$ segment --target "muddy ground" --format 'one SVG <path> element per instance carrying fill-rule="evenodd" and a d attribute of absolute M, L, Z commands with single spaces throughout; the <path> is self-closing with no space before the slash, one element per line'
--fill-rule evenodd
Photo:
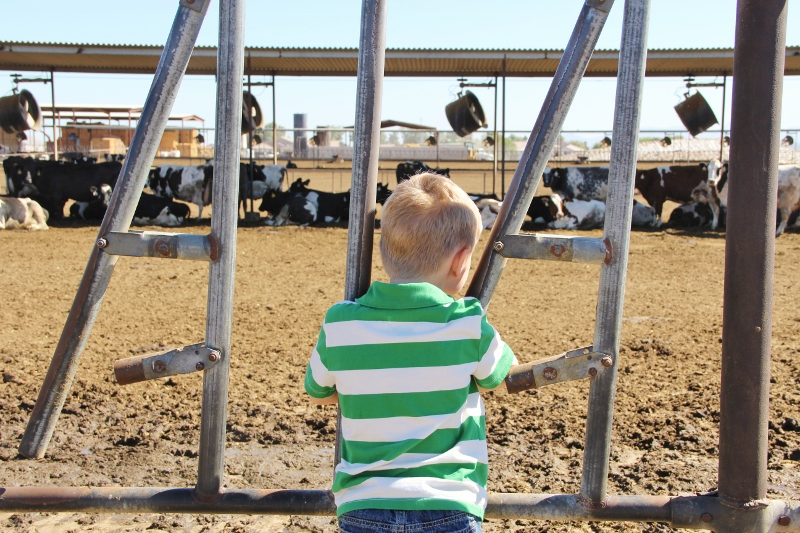
<path fill-rule="evenodd" d="M 4 286 L 0 322 L 0 485 L 193 486 L 196 475 L 202 377 L 199 373 L 121 387 L 114 382 L 112 361 L 141 353 L 198 342 L 204 338 L 207 265 L 121 257 L 45 460 L 27 460 L 17 455 L 17 447 L 63 325 L 97 228 L 69 227 L 42 232 L 0 231 L 0 273 Z M 725 239 L 723 233 L 665 231 L 633 233 L 625 309 L 609 490 L 614 493 L 675 494 L 712 490 L 716 484 L 719 374 Z M 226 465 L 228 487 L 325 489 L 331 481 L 335 409 L 312 406 L 301 393 L 304 369 L 326 308 L 343 297 L 346 230 L 339 228 L 240 228 L 239 234 Z M 578 492 L 588 381 L 567 383 L 515 396 L 487 394 L 491 492 Z M 524 362 L 592 343 L 599 266 L 510 261 L 489 310 L 489 317 Z M 796 382 L 800 369 L 800 234 L 786 234 L 777 243 L 769 469 L 771 497 L 800 500 L 800 393 Z M 0 530 L 18 532 L 137 531 L 156 530 L 186 532 L 335 531 L 333 518 L 242 516 L 34 514 L 0 514 Z M 489 520 L 484 531 L 653 531 L 669 529 L 662 525 L 560 524 Z M 385 272 L 376 265 L 373 277 L 386 280 Z M 199 226 L 185 231 L 208 231 Z"/>

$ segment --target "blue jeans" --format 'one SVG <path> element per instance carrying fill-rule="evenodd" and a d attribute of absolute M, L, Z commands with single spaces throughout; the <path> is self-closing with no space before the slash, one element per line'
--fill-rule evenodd
<path fill-rule="evenodd" d="M 481 521 L 473 515 L 460 511 L 416 511 L 369 509 L 364 509 L 346 513 L 339 517 L 340 533 L 481 533 Z"/>

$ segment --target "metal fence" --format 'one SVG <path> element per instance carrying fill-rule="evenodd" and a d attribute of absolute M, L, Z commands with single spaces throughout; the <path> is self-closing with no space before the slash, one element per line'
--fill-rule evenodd
<path fill-rule="evenodd" d="M 493 138 L 492 132 L 477 132 L 460 139 L 453 131 L 441 130 L 390 129 L 381 131 L 380 160 L 394 161 L 415 160 L 428 162 L 493 161 L 495 157 L 494 143 L 497 142 L 497 160 L 503 160 L 502 141 Z M 722 160 L 728 160 L 730 132 L 708 131 L 695 138 L 684 132 L 666 129 L 651 129 L 639 131 L 638 162 L 685 163 L 706 162 L 720 157 L 720 146 L 722 143 Z M 316 166 L 334 162 L 353 161 L 353 130 L 344 128 L 327 128 L 305 129 L 277 128 L 277 143 L 278 161 L 298 160 L 314 162 Z M 608 164 L 611 153 L 611 132 L 599 130 L 563 130 L 549 158 L 551 162 L 585 164 Z M 177 145 L 171 149 L 158 148 L 157 158 L 212 159 L 214 155 L 215 128 L 191 128 L 195 142 Z M 0 153 L 23 153 L 43 157 L 53 149 L 51 139 L 42 132 L 29 132 L 28 139 L 15 144 L 0 145 Z M 781 129 L 780 164 L 800 164 L 800 128 Z M 255 160 L 273 159 L 273 146 L 271 125 L 255 131 L 252 153 Z M 505 161 L 519 161 L 530 131 L 506 131 Z M 61 146 L 61 151 L 71 151 L 102 158 L 109 150 L 100 148 Z M 250 158 L 247 143 L 242 142 L 241 158 Z"/>

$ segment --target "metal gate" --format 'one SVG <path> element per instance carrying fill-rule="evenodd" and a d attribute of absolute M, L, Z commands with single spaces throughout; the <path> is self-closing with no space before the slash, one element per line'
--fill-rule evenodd
<path fill-rule="evenodd" d="M 512 369 L 506 384 L 513 391 L 587 377 L 590 390 L 580 494 L 489 494 L 486 517 L 597 521 L 667 522 L 676 527 L 738 532 L 800 531 L 800 505 L 766 499 L 767 438 L 774 222 L 786 15 L 786 0 L 739 0 L 735 62 L 731 167 L 725 287 L 720 437 L 719 491 L 695 496 L 608 496 L 607 479 L 629 241 L 650 0 L 625 0 L 604 238 L 600 239 L 517 234 L 614 0 L 586 0 L 532 132 L 469 290 L 487 307 L 508 258 L 519 258 L 602 263 L 593 345 Z M 210 0 L 182 0 L 113 196 L 20 447 L 21 455 L 43 457 L 119 255 L 210 261 L 206 342 L 171 351 L 117 362 L 120 383 L 195 371 L 204 371 L 198 479 L 195 488 L 90 488 L 0 487 L 0 512 L 123 512 L 334 515 L 332 493 L 320 490 L 247 490 L 222 488 L 235 259 L 244 43 L 244 0 L 221 0 L 215 152 L 216 179 L 211 232 L 206 236 L 127 231 Z M 363 0 L 358 70 L 353 177 L 345 297 L 353 300 L 367 290 L 370 280 L 377 176 L 387 0 Z M 760 138 L 761 143 L 738 144 L 739 139 Z"/>

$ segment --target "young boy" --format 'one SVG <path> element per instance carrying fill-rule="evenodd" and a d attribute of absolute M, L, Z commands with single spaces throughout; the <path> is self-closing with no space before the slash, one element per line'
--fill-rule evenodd
<path fill-rule="evenodd" d="M 488 322 L 477 298 L 454 299 L 467 282 L 472 253 L 481 232 L 481 215 L 466 193 L 447 179 L 426 172 L 398 185 L 383 208 L 380 247 L 382 261 L 391 282 L 374 282 L 364 297 L 335 304 L 327 313 L 305 376 L 305 389 L 316 404 L 341 404 L 342 459 L 336 470 L 333 488 L 342 533 L 415 531 L 456 532 L 479 532 L 486 504 L 488 457 L 485 436 L 484 406 L 478 390 L 490 390 L 501 386 L 516 357 Z"/>

